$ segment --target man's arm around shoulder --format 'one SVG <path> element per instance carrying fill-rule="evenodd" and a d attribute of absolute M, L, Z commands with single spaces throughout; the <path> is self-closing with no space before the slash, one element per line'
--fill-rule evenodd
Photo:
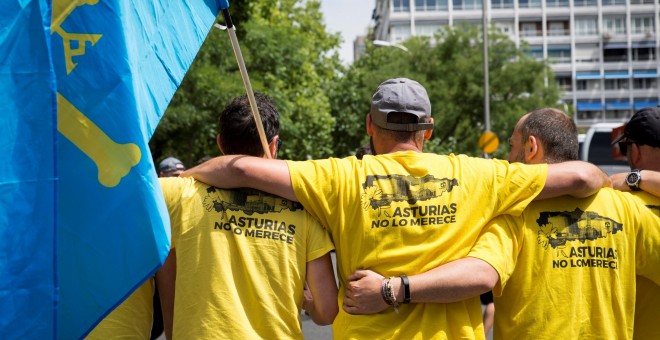
<path fill-rule="evenodd" d="M 286 198 L 293 201 L 297 201 L 293 188 L 287 163 L 283 160 L 269 159 L 239 155 L 228 155 L 214 158 L 204 163 L 183 172 L 180 176 L 191 176 L 200 181 L 213 186 L 225 189 L 239 188 L 244 187 L 256 189 Z"/>
<path fill-rule="evenodd" d="M 608 176 L 596 166 L 590 163 L 582 161 L 570 161 L 566 162 L 558 163 L 548 165 L 548 174 L 544 188 L 540 194 L 534 199 L 537 200 L 545 199 L 568 195 L 580 198 L 589 196 L 596 193 L 601 187 L 611 187 L 611 182 Z"/>

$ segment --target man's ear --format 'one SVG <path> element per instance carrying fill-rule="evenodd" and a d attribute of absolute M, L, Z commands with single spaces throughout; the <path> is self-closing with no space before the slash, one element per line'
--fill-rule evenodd
<path fill-rule="evenodd" d="M 268 145 L 270 154 L 272 159 L 277 159 L 277 151 L 278 153 L 277 146 L 279 138 L 279 135 L 275 135 L 272 140 Z"/>
<path fill-rule="evenodd" d="M 216 142 L 218 147 L 223 155 L 225 154 L 223 148 L 221 140 L 219 133 L 216 138 Z"/>
<path fill-rule="evenodd" d="M 371 124 L 372 124 L 372 118 L 370 114 L 367 114 L 366 117 L 366 130 L 368 136 L 373 136 L 373 128 Z"/>
<path fill-rule="evenodd" d="M 524 151 L 525 157 L 525 163 L 530 164 L 533 159 L 538 156 L 539 152 L 539 143 L 540 141 L 534 136 L 529 136 L 529 137 L 524 147 L 525 147 Z"/>
<path fill-rule="evenodd" d="M 429 129 L 431 130 L 426 130 L 424 136 L 424 140 L 429 140 L 431 138 L 433 131 L 433 129 Z M 430 117 L 429 122 L 429 123 L 433 124 L 434 122 L 432 117 Z"/>

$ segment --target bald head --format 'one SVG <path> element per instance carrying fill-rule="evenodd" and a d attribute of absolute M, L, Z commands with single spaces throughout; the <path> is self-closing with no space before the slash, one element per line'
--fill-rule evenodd
<path fill-rule="evenodd" d="M 508 159 L 512 161 L 530 163 L 556 163 L 578 159 L 578 150 L 577 129 L 573 120 L 562 111 L 552 108 L 543 108 L 528 113 L 521 118 L 515 127 L 514 132 L 510 140 L 511 152 Z"/>

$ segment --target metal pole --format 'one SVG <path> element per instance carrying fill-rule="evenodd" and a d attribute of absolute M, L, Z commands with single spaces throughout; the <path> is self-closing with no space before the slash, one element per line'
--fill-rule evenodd
<path fill-rule="evenodd" d="M 485 131 L 491 131 L 490 117 L 489 100 L 489 82 L 488 49 L 488 0 L 483 0 L 482 10 L 483 16 L 483 62 L 484 84 L 484 109 Z"/>

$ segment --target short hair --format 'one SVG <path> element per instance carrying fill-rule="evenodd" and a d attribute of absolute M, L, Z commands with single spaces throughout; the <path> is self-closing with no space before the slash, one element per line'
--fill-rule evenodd
<path fill-rule="evenodd" d="M 253 116 L 252 117 L 251 107 L 247 96 L 240 96 L 232 100 L 219 115 L 218 124 L 218 131 L 224 154 L 229 155 L 236 154 L 240 154 L 263 157 L 264 152 Z M 268 144 L 273 141 L 274 136 L 278 135 L 280 129 L 279 114 L 276 109 L 273 101 L 267 96 L 261 93 L 255 93 L 255 99 L 258 107 Z"/>
<path fill-rule="evenodd" d="M 423 137 L 426 130 L 414 131 L 399 131 L 386 129 L 374 124 L 374 125 L 381 133 L 397 142 L 406 142 L 412 140 L 418 140 L 418 142 L 423 142 Z M 430 122 L 430 118 L 420 118 L 416 115 L 404 112 L 390 112 L 387 116 L 387 123 L 407 124 L 414 123 L 414 124 Z"/>
<path fill-rule="evenodd" d="M 521 125 L 520 130 L 523 145 L 530 136 L 538 137 L 544 149 L 545 158 L 547 163 L 556 163 L 578 159 L 578 147 L 577 128 L 573 119 L 560 110 L 552 108 L 544 108 L 531 111 Z"/>

